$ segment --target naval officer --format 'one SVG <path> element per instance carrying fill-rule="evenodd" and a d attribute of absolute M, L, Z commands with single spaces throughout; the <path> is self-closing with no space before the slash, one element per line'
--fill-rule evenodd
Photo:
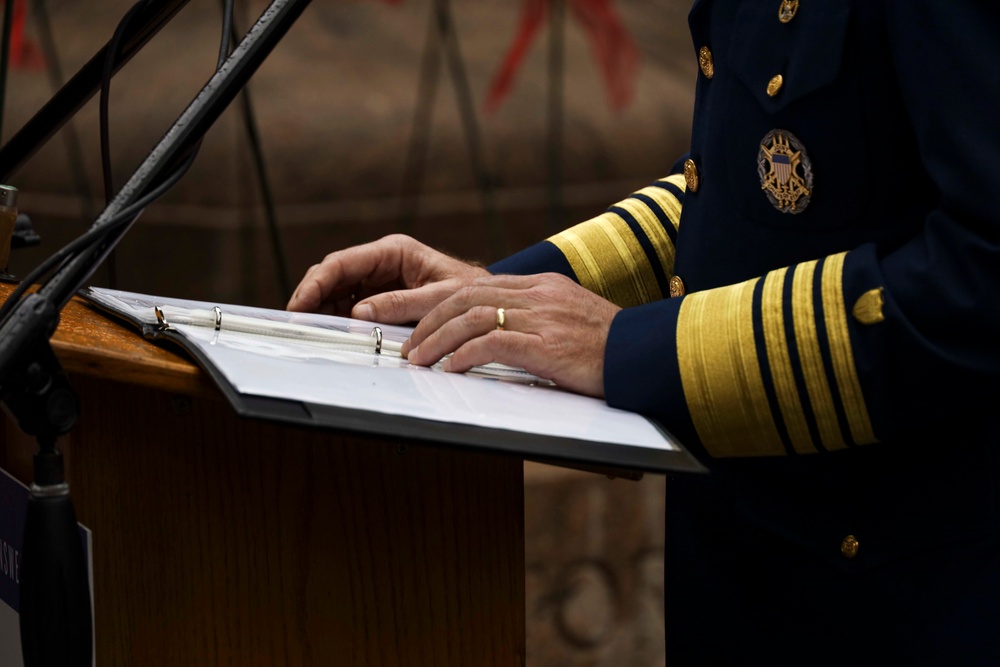
<path fill-rule="evenodd" d="M 622 200 L 602 214 L 483 270 L 398 235 L 330 255 L 307 272 L 288 306 L 390 322 L 420 321 L 405 350 L 414 364 L 433 364 L 449 352 L 448 369 L 459 372 L 491 360 L 523 367 L 565 387 L 659 419 L 708 465 L 710 475 L 668 478 L 665 575 L 666 651 L 668 664 L 1000 664 L 1000 283 L 1000 3 L 979 0 L 697 0 L 688 16 L 698 72 L 691 147 L 666 176 Z"/>

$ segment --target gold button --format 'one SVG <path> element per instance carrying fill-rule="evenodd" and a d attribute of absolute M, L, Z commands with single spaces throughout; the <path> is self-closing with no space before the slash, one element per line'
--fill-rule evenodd
<path fill-rule="evenodd" d="M 675 275 L 671 277 L 669 284 L 669 294 L 671 298 L 681 297 L 685 295 L 685 288 L 683 280 L 679 276 Z"/>
<path fill-rule="evenodd" d="M 697 167 L 692 159 L 686 159 L 684 165 L 684 174 L 687 190 L 691 192 L 696 192 L 699 187 L 699 176 Z"/>
<path fill-rule="evenodd" d="M 702 46 L 699 51 L 699 65 L 704 76 L 708 79 L 714 78 L 714 65 L 711 50 L 706 46 Z"/>
<path fill-rule="evenodd" d="M 773 77 L 769 82 L 767 88 L 767 94 L 773 98 L 780 90 L 783 84 L 783 79 L 782 75 L 778 74 Z"/>
<path fill-rule="evenodd" d="M 779 20 L 783 23 L 789 23 L 795 16 L 799 6 L 799 0 L 782 0 L 779 10 Z"/>
<path fill-rule="evenodd" d="M 857 554 L 859 547 L 859 541 L 852 535 L 847 535 L 842 541 L 840 549 L 843 556 L 847 558 L 854 558 Z"/>

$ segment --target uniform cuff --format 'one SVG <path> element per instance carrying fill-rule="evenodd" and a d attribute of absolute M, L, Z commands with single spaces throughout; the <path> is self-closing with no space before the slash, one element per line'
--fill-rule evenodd
<path fill-rule="evenodd" d="M 579 282 L 562 252 L 553 244 L 548 241 L 543 241 L 499 261 L 487 267 L 488 271 L 495 275 L 499 274 L 528 275 L 547 272 L 556 272 L 567 276 L 575 281 Z"/>
<path fill-rule="evenodd" d="M 612 407 L 640 413 L 655 419 L 688 448 L 698 445 L 698 440 L 684 397 L 676 351 L 676 332 L 678 312 L 683 298 L 673 298 L 619 311 L 612 323 L 604 355 L 604 388 L 606 401 Z"/>

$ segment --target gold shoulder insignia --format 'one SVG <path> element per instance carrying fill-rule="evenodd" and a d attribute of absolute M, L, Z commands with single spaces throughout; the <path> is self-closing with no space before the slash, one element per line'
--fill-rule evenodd
<path fill-rule="evenodd" d="M 883 307 L 884 301 L 883 292 L 883 288 L 879 287 L 868 291 L 862 294 L 855 303 L 852 309 L 852 315 L 859 322 L 866 325 L 871 325 L 884 321 Z"/>
<path fill-rule="evenodd" d="M 805 210 L 811 198 L 813 187 L 813 175 L 811 162 L 801 142 L 792 134 L 784 130 L 776 129 L 769 132 L 761 142 L 758 157 L 758 172 L 762 187 L 773 206 L 783 213 L 799 214 Z"/>

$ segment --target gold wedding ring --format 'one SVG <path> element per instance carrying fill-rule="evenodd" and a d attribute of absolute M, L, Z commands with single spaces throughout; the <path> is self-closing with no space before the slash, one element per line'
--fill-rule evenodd
<path fill-rule="evenodd" d="M 496 308 L 496 330 L 504 330 L 506 319 L 506 314 L 504 308 Z"/>

